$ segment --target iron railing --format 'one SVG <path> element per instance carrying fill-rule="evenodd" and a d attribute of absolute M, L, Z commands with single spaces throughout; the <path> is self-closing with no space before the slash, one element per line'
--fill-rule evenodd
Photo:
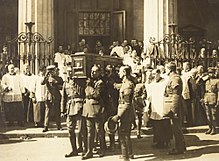
<path fill-rule="evenodd" d="M 15 38 L 11 40 L 7 40 L 6 44 L 8 48 L 8 60 L 11 60 L 17 67 L 22 68 L 22 65 L 28 63 L 31 67 L 32 70 L 35 74 L 38 70 L 39 65 L 48 65 L 53 63 L 53 53 L 54 55 L 52 43 L 54 39 L 50 37 L 46 39 L 38 32 L 32 32 L 32 27 L 34 24 L 33 22 L 25 23 L 25 24 L 28 28 L 28 32 L 22 32 L 18 34 Z"/>

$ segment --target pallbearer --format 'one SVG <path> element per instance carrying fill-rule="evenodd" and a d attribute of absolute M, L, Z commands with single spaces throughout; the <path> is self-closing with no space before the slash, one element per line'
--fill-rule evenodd
<path fill-rule="evenodd" d="M 217 133 L 216 128 L 216 112 L 217 108 L 219 105 L 219 79 L 216 79 L 215 76 L 215 70 L 212 68 L 208 68 L 208 75 L 209 77 L 205 84 L 204 104 L 206 111 L 207 118 L 209 126 L 209 128 L 207 132 L 206 130 L 206 134 L 210 134 L 213 135 Z"/>
<path fill-rule="evenodd" d="M 86 121 L 87 133 L 87 152 L 82 156 L 82 160 L 88 159 L 93 157 L 93 153 L 92 151 L 94 146 L 94 142 L 95 130 L 96 130 L 100 143 L 99 157 L 103 157 L 106 145 L 105 146 L 104 126 L 104 110 L 105 110 L 103 102 L 103 95 L 105 94 L 104 87 L 104 83 L 101 77 L 101 70 L 99 66 L 95 65 L 94 65 L 91 70 L 91 79 L 87 79 L 87 85 L 85 89 L 85 102 L 83 106 L 83 111 L 82 116 L 85 117 Z"/>
<path fill-rule="evenodd" d="M 62 93 L 61 106 L 61 110 L 62 116 L 67 115 L 67 126 L 69 134 L 70 141 L 72 149 L 72 151 L 68 154 L 65 155 L 65 157 L 70 157 L 79 155 L 78 154 L 78 149 L 76 145 L 76 135 L 75 130 L 77 122 L 77 121 L 81 119 L 81 115 L 83 103 L 82 92 L 81 94 L 82 91 L 78 84 L 75 82 L 72 76 L 72 69 L 73 68 L 69 67 L 67 69 L 67 81 L 63 83 Z"/>

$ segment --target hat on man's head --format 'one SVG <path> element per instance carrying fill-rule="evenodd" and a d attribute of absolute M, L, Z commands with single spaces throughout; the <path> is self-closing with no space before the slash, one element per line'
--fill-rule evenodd
<path fill-rule="evenodd" d="M 107 65 L 105 68 L 106 71 L 111 71 L 113 69 L 112 65 Z"/>
<path fill-rule="evenodd" d="M 48 65 L 46 69 L 49 70 L 53 70 L 57 67 L 54 65 L 49 65 L 49 67 Z"/>
<path fill-rule="evenodd" d="M 198 65 L 197 70 L 203 69 L 204 68 L 203 65 Z"/>
<path fill-rule="evenodd" d="M 93 71 L 99 71 L 101 69 L 99 65 L 95 64 L 94 64 L 91 69 Z"/>
<path fill-rule="evenodd" d="M 172 71 L 176 71 L 176 64 L 174 62 L 170 62 L 167 64 L 167 68 Z"/>

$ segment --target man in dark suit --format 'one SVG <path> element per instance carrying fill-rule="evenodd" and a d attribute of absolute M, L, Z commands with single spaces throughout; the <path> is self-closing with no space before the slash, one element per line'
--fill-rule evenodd
<path fill-rule="evenodd" d="M 204 47 L 200 49 L 200 52 L 198 58 L 195 60 L 197 61 L 197 65 L 202 65 L 205 73 L 207 70 L 207 54 L 206 47 L 205 49 Z"/>
<path fill-rule="evenodd" d="M 87 79 L 87 86 L 85 90 L 85 102 L 83 106 L 83 110 L 82 115 L 86 119 L 87 133 L 87 152 L 82 156 L 82 160 L 88 159 L 93 157 L 93 152 L 92 152 L 94 145 L 95 129 L 100 142 L 100 146 L 99 157 L 103 157 L 106 145 L 105 146 L 104 125 L 103 127 L 104 121 L 104 107 L 103 103 L 104 87 L 104 83 L 102 79 L 101 78 L 101 70 L 99 66 L 95 65 L 94 65 L 91 70 L 91 79 Z"/>
<path fill-rule="evenodd" d="M 51 65 L 47 67 L 47 72 L 42 82 L 42 86 L 43 85 L 45 84 L 47 88 L 46 99 L 45 119 L 44 124 L 44 128 L 43 132 L 47 132 L 48 131 L 49 121 L 50 121 L 52 116 L 53 116 L 57 126 L 57 130 L 62 130 L 61 125 L 61 111 L 60 107 L 61 95 L 60 90 L 62 89 L 63 81 L 61 77 L 59 77 L 57 71 L 59 69 L 56 69 L 55 65 Z"/>
<path fill-rule="evenodd" d="M 103 100 L 104 100 L 105 110 L 106 115 L 105 120 L 107 120 L 112 116 L 114 116 L 117 112 L 118 102 L 119 92 L 114 87 L 114 83 L 119 80 L 116 79 L 114 68 L 110 65 L 107 65 L 105 69 L 105 75 L 104 79 L 105 87 L 105 94 Z M 109 135 L 109 139 L 110 143 L 109 150 L 114 151 L 115 149 L 115 134 L 113 133 L 108 133 Z"/>

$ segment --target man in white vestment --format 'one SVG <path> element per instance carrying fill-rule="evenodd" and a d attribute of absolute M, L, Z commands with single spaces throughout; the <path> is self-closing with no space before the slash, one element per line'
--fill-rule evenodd
<path fill-rule="evenodd" d="M 41 66 L 39 69 L 39 74 L 35 76 L 35 81 L 33 93 L 33 99 L 32 97 L 33 103 L 34 119 L 35 127 L 42 127 L 44 122 L 45 110 L 45 105 L 47 89 L 46 85 L 42 85 L 42 81 L 44 80 L 45 72 L 46 72 L 46 68 L 45 66 Z"/>
<path fill-rule="evenodd" d="M 33 103 L 31 97 L 32 99 L 32 94 L 34 87 L 34 82 L 33 84 L 35 76 L 35 75 L 31 73 L 30 65 L 29 64 L 25 64 L 23 67 L 23 73 L 21 74 L 20 75 L 21 80 L 25 89 L 25 93 L 23 94 L 23 98 L 24 114 L 24 121 L 27 122 L 33 122 Z"/>
<path fill-rule="evenodd" d="M 4 91 L 5 92 L 3 98 L 3 104 L 5 113 L 6 121 L 8 121 L 8 125 L 11 126 L 17 121 L 18 125 L 23 126 L 24 124 L 24 116 L 22 100 L 22 93 L 24 93 L 25 92 L 24 87 L 23 87 L 19 76 L 15 73 L 13 64 L 10 64 L 8 67 L 8 73 L 7 73 L 4 75 L 3 75 L 1 84 Z"/>

